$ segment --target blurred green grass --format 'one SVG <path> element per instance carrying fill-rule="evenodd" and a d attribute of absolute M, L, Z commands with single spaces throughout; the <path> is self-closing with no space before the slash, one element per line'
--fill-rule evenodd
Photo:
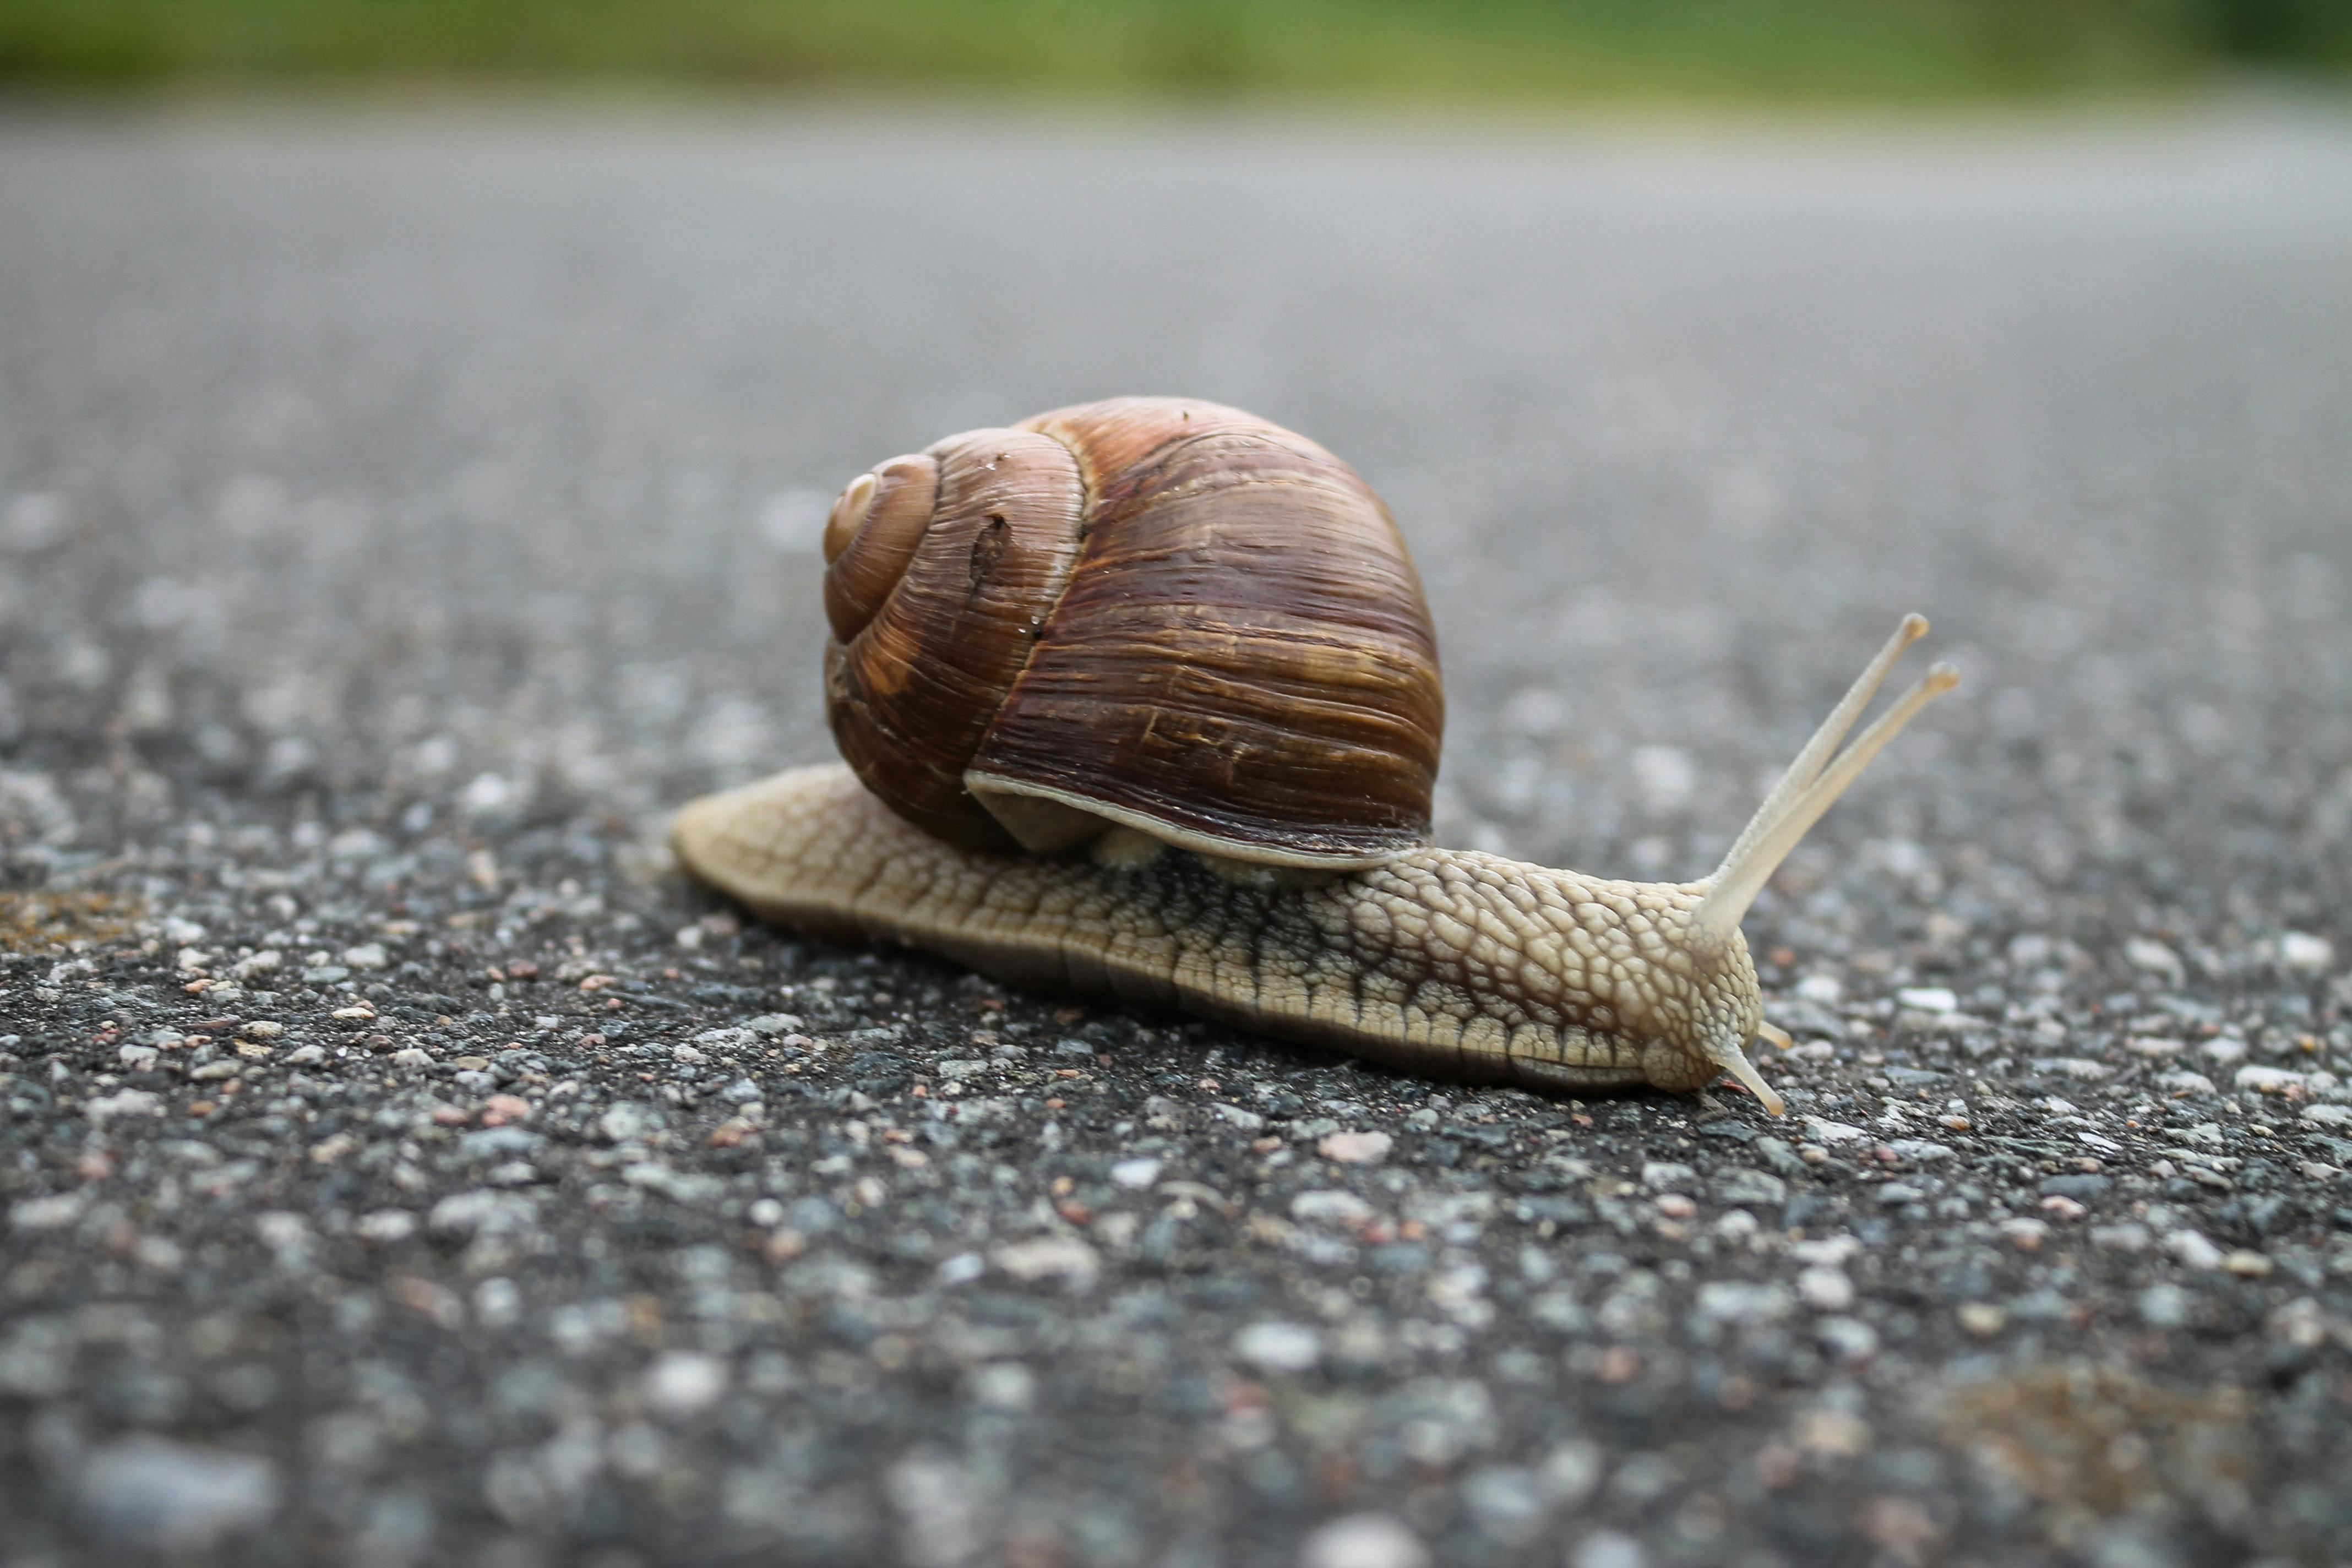
<path fill-rule="evenodd" d="M 2352 0 L 0 0 L 0 84 L 91 89 L 403 80 L 782 84 L 900 89 L 926 85 L 1052 96 L 1297 96 L 1440 101 L 1567 101 L 1637 97 L 1885 100 L 2123 91 L 2179 86 L 2252 67 L 2352 76 Z"/>

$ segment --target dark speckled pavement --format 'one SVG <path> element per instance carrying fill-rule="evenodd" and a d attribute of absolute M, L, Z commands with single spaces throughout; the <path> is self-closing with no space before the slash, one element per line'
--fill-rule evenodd
<path fill-rule="evenodd" d="M 2352 1563 L 2352 117 L 2324 102 L 1971 126 L 1407 126 L 642 110 L 13 111 L 0 138 L 0 1565 L 880 1563 L 1128 1568 L 1946 1563 L 2147 1568 Z M 1751 915 L 1787 1120 L 1732 1091 L 1571 1100 L 1434 1085 L 1172 1016 L 1013 992 L 925 959 L 778 939 L 677 878 L 660 849 L 665 814 L 696 793 L 830 754 L 819 709 L 816 529 L 841 481 L 950 431 L 1129 390 L 1193 394 L 1261 412 L 1349 458 L 1391 502 L 1427 579 L 1450 683 L 1440 837 L 1605 875 L 1698 875 L 1899 612 L 1924 609 L 1966 678 L 1826 820 Z"/>

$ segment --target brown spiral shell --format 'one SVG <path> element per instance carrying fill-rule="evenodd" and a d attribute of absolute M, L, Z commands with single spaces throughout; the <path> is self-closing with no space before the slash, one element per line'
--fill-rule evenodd
<path fill-rule="evenodd" d="M 1247 861 L 1329 868 L 1375 864 L 1426 844 L 1444 716 L 1433 632 L 1415 572 L 1386 507 L 1352 470 L 1313 442 L 1240 411 L 1191 399 L 1123 398 L 1051 411 L 1012 428 L 969 431 L 859 476 L 838 500 L 825 533 L 828 716 L 844 757 L 870 789 L 918 826 L 965 847 L 1059 850 L 1119 823 L 1182 847 Z"/>

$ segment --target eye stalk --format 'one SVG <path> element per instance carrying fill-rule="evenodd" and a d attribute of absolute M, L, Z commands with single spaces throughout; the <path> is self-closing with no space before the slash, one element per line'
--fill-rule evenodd
<path fill-rule="evenodd" d="M 1803 837 L 1888 743 L 1934 699 L 1959 684 L 1959 671 L 1946 662 L 1933 666 L 1841 753 L 1839 747 L 1905 650 L 1930 629 L 1925 616 L 1908 615 L 1802 749 L 1757 810 L 1714 873 L 1702 884 L 1706 891 L 1688 921 L 1687 939 L 1697 954 L 1738 955 L 1738 967 L 1748 968 L 1739 923 L 1770 877 Z M 1740 1026 L 1714 1034 L 1704 1047 L 1708 1057 L 1750 1090 L 1776 1116 L 1784 1110 L 1780 1098 L 1766 1084 L 1741 1049 L 1750 1033 L 1784 1050 L 1792 1043 L 1784 1032 L 1753 1016 Z"/>

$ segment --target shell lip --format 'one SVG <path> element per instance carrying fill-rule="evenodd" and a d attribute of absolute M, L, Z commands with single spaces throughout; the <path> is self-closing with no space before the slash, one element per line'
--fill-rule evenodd
<path fill-rule="evenodd" d="M 1388 864 L 1426 847 L 1426 841 L 1417 836 L 1395 833 L 1391 846 L 1365 850 L 1320 850 L 1213 833 L 1172 824 L 1141 810 L 1122 806 L 1083 793 L 973 769 L 962 775 L 965 787 L 994 814 L 992 796 L 1050 802 L 1113 825 L 1131 827 L 1178 848 L 1203 855 L 1265 865 L 1335 871 L 1364 869 Z"/>

